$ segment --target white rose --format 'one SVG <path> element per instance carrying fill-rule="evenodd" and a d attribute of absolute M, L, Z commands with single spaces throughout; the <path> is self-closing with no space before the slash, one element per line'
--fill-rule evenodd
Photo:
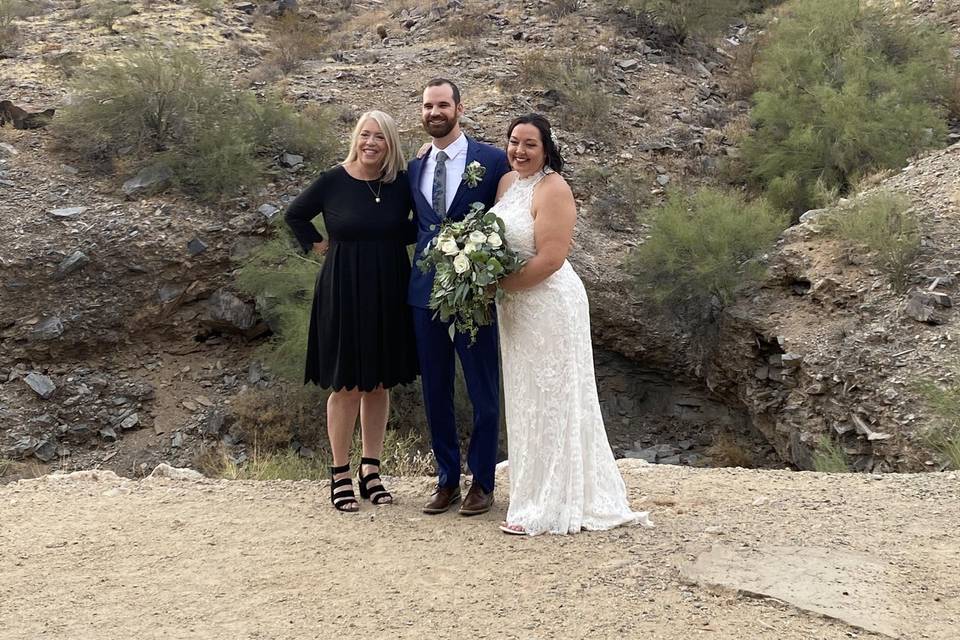
<path fill-rule="evenodd" d="M 503 245 L 502 240 L 498 233 L 494 232 L 489 235 L 486 240 L 493 248 L 497 248 Z"/>
<path fill-rule="evenodd" d="M 471 253 L 477 250 L 477 245 L 472 242 L 467 242 L 463 250 L 465 254 L 469 255 Z"/>
<path fill-rule="evenodd" d="M 454 269 L 456 273 L 460 274 L 464 273 L 470 269 L 470 261 L 465 253 L 461 252 L 454 258 L 453 263 Z"/>
<path fill-rule="evenodd" d="M 458 245 L 455 239 L 450 238 L 445 240 L 441 243 L 439 248 L 445 255 L 450 256 L 456 255 L 460 250 Z"/>
<path fill-rule="evenodd" d="M 468 237 L 468 240 L 476 245 L 482 244 L 487 240 L 486 236 L 483 232 L 478 230 L 473 230 Z"/>

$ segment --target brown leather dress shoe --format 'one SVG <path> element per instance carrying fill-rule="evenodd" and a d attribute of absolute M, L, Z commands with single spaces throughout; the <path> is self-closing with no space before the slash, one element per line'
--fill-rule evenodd
<path fill-rule="evenodd" d="M 494 503 L 494 494 L 485 492 L 478 484 L 472 484 L 458 512 L 464 516 L 480 515 L 489 511 Z"/>
<path fill-rule="evenodd" d="M 461 499 L 460 484 L 448 487 L 437 486 L 429 501 L 425 504 L 422 510 L 424 514 L 439 514 L 448 511 L 451 507 Z"/>

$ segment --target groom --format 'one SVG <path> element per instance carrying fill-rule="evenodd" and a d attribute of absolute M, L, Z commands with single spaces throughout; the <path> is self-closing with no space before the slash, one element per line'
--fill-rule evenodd
<path fill-rule="evenodd" d="M 412 306 L 425 409 L 438 469 L 438 485 L 422 511 L 428 514 L 444 513 L 460 500 L 461 455 L 454 409 L 455 353 L 459 357 L 473 409 L 473 425 L 467 458 L 473 481 L 459 511 L 462 516 L 486 513 L 492 507 L 499 424 L 499 374 L 497 329 L 495 324 L 481 327 L 473 345 L 459 332 L 450 340 L 449 322 L 441 322 L 428 307 L 435 272 L 422 273 L 416 266 L 412 271 L 407 302 Z M 424 90 L 421 114 L 423 127 L 433 139 L 429 153 L 409 162 L 408 172 L 418 228 L 415 261 L 419 259 L 425 246 L 438 232 L 443 220 L 462 220 L 473 202 L 482 202 L 488 209 L 494 202 L 499 180 L 509 169 L 505 152 L 469 138 L 461 132 L 459 120 L 464 111 L 458 86 L 446 79 L 438 78 L 429 82 Z M 463 179 L 465 167 L 475 162 L 484 168 L 483 178 L 471 188 Z"/>

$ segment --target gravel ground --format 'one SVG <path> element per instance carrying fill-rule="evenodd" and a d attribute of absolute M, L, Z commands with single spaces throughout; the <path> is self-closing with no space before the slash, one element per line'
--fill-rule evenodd
<path fill-rule="evenodd" d="M 883 615 L 900 615 L 905 638 L 949 638 L 960 621 L 959 474 L 844 475 L 652 466 L 620 460 L 634 508 L 650 510 L 656 529 L 634 527 L 572 536 L 508 537 L 495 528 L 507 508 L 506 481 L 502 477 L 494 512 L 475 518 L 423 515 L 418 508 L 431 486 L 428 478 L 392 479 L 398 505 L 364 509 L 359 516 L 341 515 L 328 506 L 326 483 L 149 479 L 134 481 L 100 471 L 20 481 L 0 488 L 0 638 L 214 638 L 247 639 L 463 637 L 486 638 L 682 638 L 799 640 L 885 637 L 836 620 L 815 615 L 775 599 L 742 595 L 735 590 L 700 586 L 682 578 L 680 569 L 717 544 L 743 552 L 775 545 L 865 553 L 884 566 L 880 576 L 897 606 Z"/>

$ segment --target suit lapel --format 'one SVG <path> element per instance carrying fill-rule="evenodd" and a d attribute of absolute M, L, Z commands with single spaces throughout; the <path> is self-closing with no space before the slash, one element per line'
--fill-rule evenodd
<path fill-rule="evenodd" d="M 469 188 L 461 178 L 460 184 L 447 212 L 449 217 L 450 212 L 455 211 Z M 469 136 L 467 137 L 468 147 L 466 157 L 465 167 L 477 159 L 477 154 L 479 147 Z"/>

